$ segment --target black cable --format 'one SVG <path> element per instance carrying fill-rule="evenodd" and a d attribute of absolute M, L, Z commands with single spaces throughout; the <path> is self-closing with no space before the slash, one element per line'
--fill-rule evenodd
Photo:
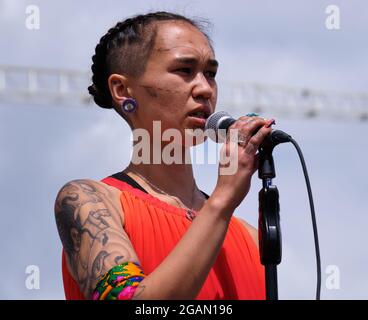
<path fill-rule="evenodd" d="M 302 152 L 296 141 L 289 136 L 289 141 L 293 144 L 297 151 L 302 165 L 303 171 L 305 178 L 307 187 L 310 206 L 314 237 L 315 245 L 316 258 L 317 268 L 317 283 L 316 296 L 316 300 L 320 300 L 321 280 L 321 263 L 319 245 L 317 226 L 314 205 L 313 198 L 308 174 L 306 166 Z"/>

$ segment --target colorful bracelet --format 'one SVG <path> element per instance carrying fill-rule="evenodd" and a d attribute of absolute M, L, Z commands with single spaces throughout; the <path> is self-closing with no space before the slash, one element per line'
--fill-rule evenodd
<path fill-rule="evenodd" d="M 131 262 L 127 262 L 122 264 L 115 266 L 100 278 L 92 295 L 92 300 L 128 300 L 132 298 L 136 289 L 141 281 L 145 278 L 145 274 L 139 264 Z"/>

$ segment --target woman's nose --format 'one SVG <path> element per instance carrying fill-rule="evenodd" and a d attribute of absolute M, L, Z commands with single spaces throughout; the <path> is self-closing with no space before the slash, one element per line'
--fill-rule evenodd
<path fill-rule="evenodd" d="M 210 99 L 214 93 L 214 89 L 211 85 L 208 80 L 204 75 L 203 73 L 198 73 L 196 78 L 195 81 L 196 81 L 195 85 L 193 89 L 193 97 L 195 98 L 199 98 Z"/>

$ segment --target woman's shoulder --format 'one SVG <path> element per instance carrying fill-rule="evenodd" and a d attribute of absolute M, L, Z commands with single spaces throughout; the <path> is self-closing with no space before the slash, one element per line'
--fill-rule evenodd
<path fill-rule="evenodd" d="M 121 192 L 120 190 L 101 181 L 85 178 L 86 179 L 81 178 L 83 179 L 77 179 L 71 180 L 64 184 L 60 191 L 62 191 L 65 189 L 75 189 L 75 192 L 79 192 L 94 193 L 101 193 L 105 196 L 109 198 L 118 196 L 119 198 Z"/>
<path fill-rule="evenodd" d="M 120 202 L 121 190 L 120 190 L 101 181 L 85 178 L 81 179 L 75 179 L 67 182 L 60 190 L 57 197 L 57 203 L 59 199 L 59 201 L 67 195 L 72 195 L 72 194 L 85 196 L 96 197 L 104 201 L 108 201 L 118 210 L 113 210 L 120 213 L 123 227 L 124 225 L 124 214 Z"/>
<path fill-rule="evenodd" d="M 248 232 L 252 238 L 258 248 L 258 240 L 259 242 L 258 235 L 258 230 L 246 221 L 243 219 L 237 216 L 233 216 L 234 218 L 235 219 L 241 223 L 245 228 Z"/>

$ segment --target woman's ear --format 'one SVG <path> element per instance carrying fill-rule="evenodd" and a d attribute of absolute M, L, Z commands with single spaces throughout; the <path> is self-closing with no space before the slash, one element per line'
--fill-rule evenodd
<path fill-rule="evenodd" d="M 133 127 L 131 120 L 122 110 L 122 105 L 125 100 L 129 98 L 133 97 L 133 91 L 129 85 L 129 81 L 125 76 L 117 74 L 113 74 L 109 76 L 108 81 L 110 92 L 112 98 L 113 106 L 116 112 L 128 123 L 131 128 Z"/>
<path fill-rule="evenodd" d="M 115 106 L 120 106 L 125 99 L 133 96 L 131 91 L 132 91 L 130 87 L 129 88 L 129 83 L 128 78 L 124 76 L 119 74 L 111 74 L 108 79 L 108 83 L 112 100 Z"/>

